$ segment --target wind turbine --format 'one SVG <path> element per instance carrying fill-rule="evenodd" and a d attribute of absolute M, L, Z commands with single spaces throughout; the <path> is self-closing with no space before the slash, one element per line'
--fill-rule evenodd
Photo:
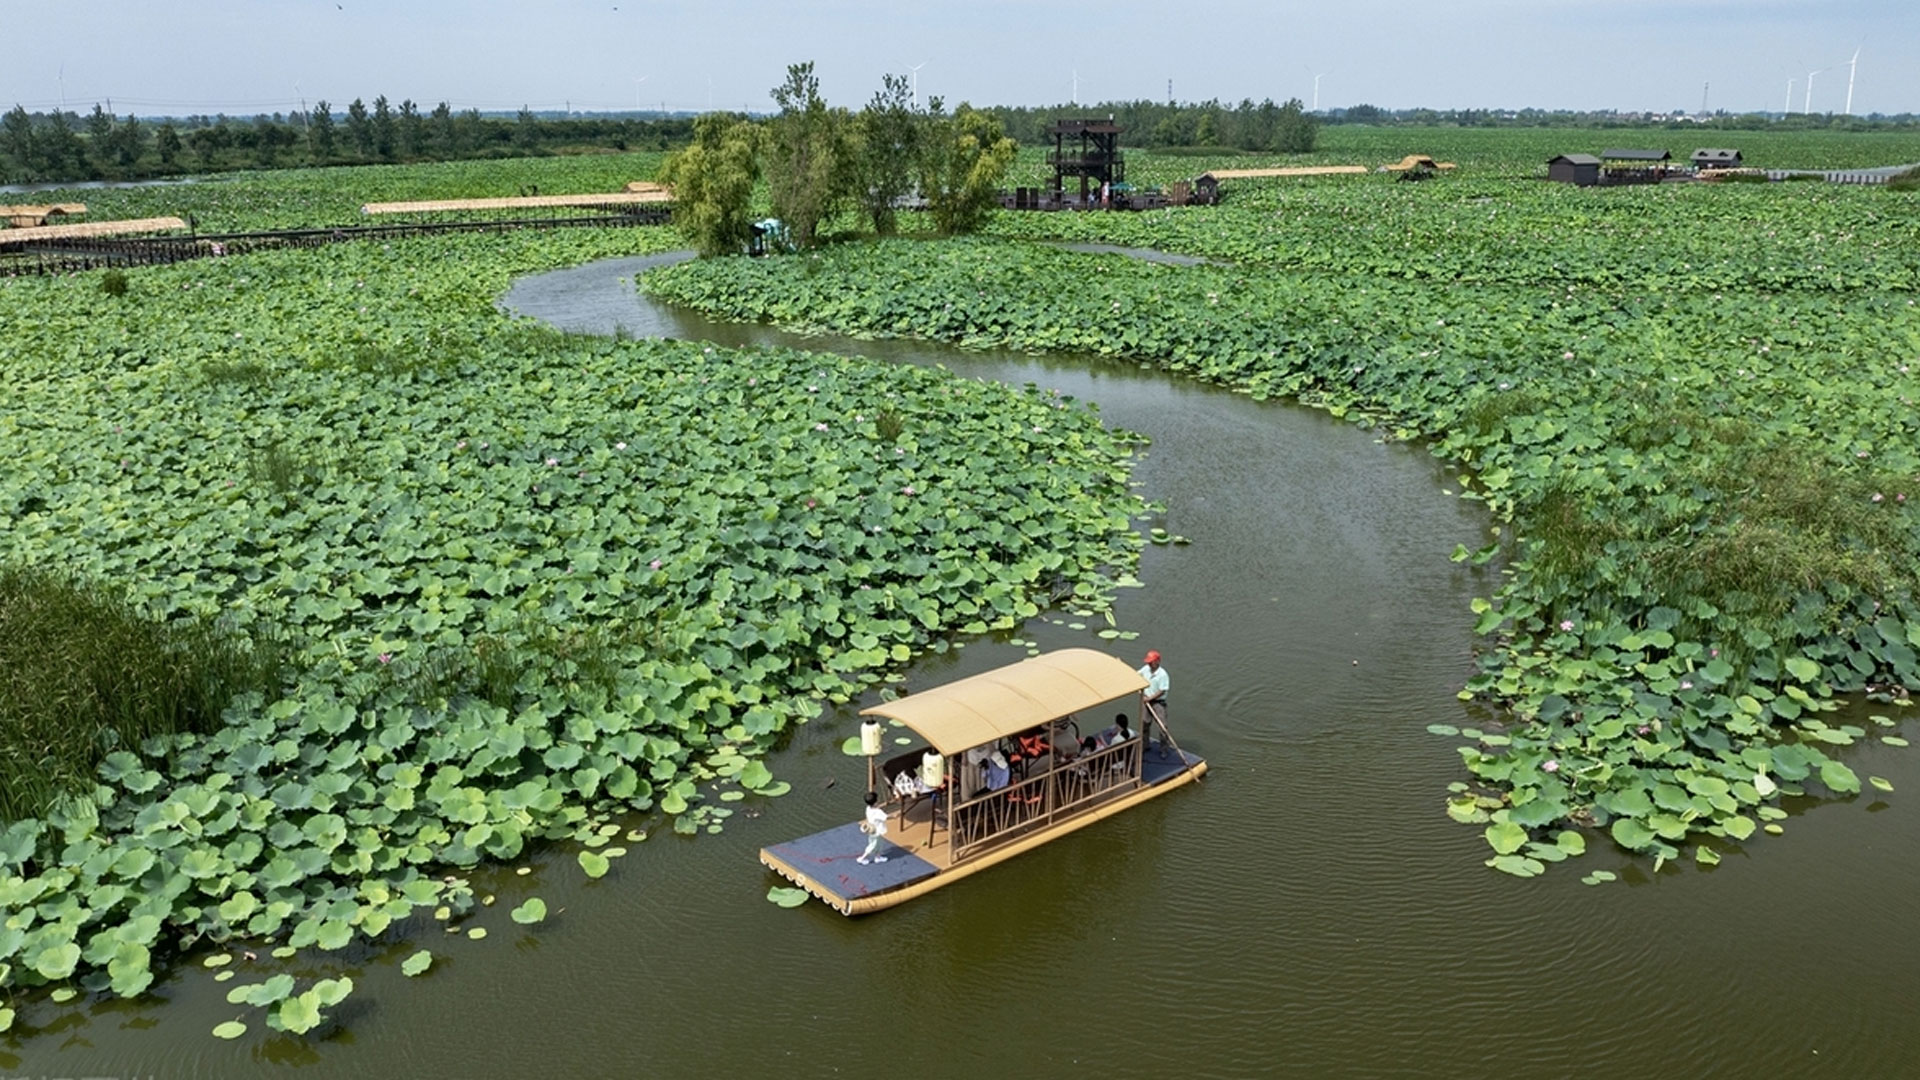
<path fill-rule="evenodd" d="M 1324 73 L 1315 73 L 1313 80 L 1312 105 L 1312 111 L 1316 113 L 1319 111 L 1319 96 L 1320 80 Z"/>
<path fill-rule="evenodd" d="M 1783 117 L 1791 114 L 1791 98 L 1793 89 L 1797 80 L 1793 78 L 1789 78 L 1787 82 L 1786 97 L 1783 107 Z"/>
<path fill-rule="evenodd" d="M 1813 84 L 1814 76 L 1823 72 L 1827 69 L 1819 69 L 1814 71 L 1809 72 L 1805 89 L 1805 97 L 1803 103 L 1803 113 L 1810 114 L 1811 93 L 1813 88 Z"/>
<path fill-rule="evenodd" d="M 641 76 L 633 80 L 636 90 L 636 114 L 642 110 L 640 85 L 646 81 L 651 76 Z"/>
<path fill-rule="evenodd" d="M 1078 100 L 1078 84 L 1077 69 L 1073 69 L 1072 74 L 1072 95 L 1071 102 L 1077 107 L 1079 103 Z"/>
<path fill-rule="evenodd" d="M 910 66 L 911 80 L 912 106 L 917 109 L 918 105 L 917 82 L 917 72 L 928 63 L 924 61 L 919 64 Z M 1077 96 L 1077 74 L 1076 72 L 1075 81 Z"/>
<path fill-rule="evenodd" d="M 1860 48 L 1858 47 L 1849 62 L 1849 77 L 1845 111 L 1845 115 L 1851 115 L 1855 75 Z"/>

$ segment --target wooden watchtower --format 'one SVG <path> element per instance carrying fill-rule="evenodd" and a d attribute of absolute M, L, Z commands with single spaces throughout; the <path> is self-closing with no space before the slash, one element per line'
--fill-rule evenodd
<path fill-rule="evenodd" d="M 1079 200 L 1082 206 L 1099 199 L 1102 192 L 1110 193 L 1112 186 L 1124 182 L 1124 160 L 1117 144 L 1122 128 L 1109 119 L 1069 119 L 1057 121 L 1050 132 L 1055 145 L 1047 161 L 1053 167 L 1052 194 L 1056 205 L 1064 199 L 1066 179 L 1073 176 L 1079 179 Z"/>

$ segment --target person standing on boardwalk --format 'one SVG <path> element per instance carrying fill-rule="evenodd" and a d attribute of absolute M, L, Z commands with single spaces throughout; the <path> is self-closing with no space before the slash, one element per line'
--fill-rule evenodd
<path fill-rule="evenodd" d="M 865 798 L 866 806 L 861 829 L 869 838 L 865 850 L 856 860 L 860 864 L 887 862 L 887 856 L 874 854 L 883 837 L 887 834 L 888 813 L 878 805 L 878 795 L 872 791 L 867 791 Z"/>
<path fill-rule="evenodd" d="M 1169 685 L 1168 673 L 1161 665 L 1161 654 L 1156 650 L 1148 650 L 1138 674 L 1149 683 L 1141 692 L 1142 701 L 1147 715 L 1147 721 L 1142 734 L 1150 739 L 1155 725 L 1160 728 L 1160 754 L 1164 757 L 1168 750 L 1169 735 L 1166 724 L 1167 696 Z"/>

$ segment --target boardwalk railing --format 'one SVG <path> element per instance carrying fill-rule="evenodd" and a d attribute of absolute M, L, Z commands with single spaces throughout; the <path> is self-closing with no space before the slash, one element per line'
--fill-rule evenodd
<path fill-rule="evenodd" d="M 671 212 L 665 207 L 650 206 L 623 213 L 526 219 L 430 221 L 299 229 L 139 238 L 77 238 L 8 245 L 4 231 L 0 231 L 0 277 L 70 273 L 106 267 L 148 266 L 280 248 L 309 248 L 353 240 L 376 240 L 445 233 L 579 227 L 627 227 L 666 224 Z"/>

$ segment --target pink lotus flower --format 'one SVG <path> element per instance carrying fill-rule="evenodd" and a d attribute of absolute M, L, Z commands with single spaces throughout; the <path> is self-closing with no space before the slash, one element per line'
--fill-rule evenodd
<path fill-rule="evenodd" d="M 658 559 L 654 559 L 649 563 L 650 569 L 659 570 L 662 566 L 662 560 Z"/>
<path fill-rule="evenodd" d="M 378 655 L 378 662 L 382 664 L 389 664 L 392 659 L 392 654 L 384 652 Z"/>
<path fill-rule="evenodd" d="M 1559 629 L 1564 632 L 1569 632 L 1575 629 L 1575 623 L 1569 619 L 1567 620 L 1562 620 L 1559 625 Z"/>
<path fill-rule="evenodd" d="M 558 458 L 550 457 L 545 460 L 548 467 L 556 467 L 559 463 L 557 459 Z"/>
<path fill-rule="evenodd" d="M 815 426 L 814 430 L 822 432 L 829 430 L 828 424 L 824 422 L 818 422 Z"/>
<path fill-rule="evenodd" d="M 1549 773 L 1553 773 L 1558 771 L 1560 766 L 1557 759 L 1550 759 L 1541 766 L 1542 770 Z"/>

